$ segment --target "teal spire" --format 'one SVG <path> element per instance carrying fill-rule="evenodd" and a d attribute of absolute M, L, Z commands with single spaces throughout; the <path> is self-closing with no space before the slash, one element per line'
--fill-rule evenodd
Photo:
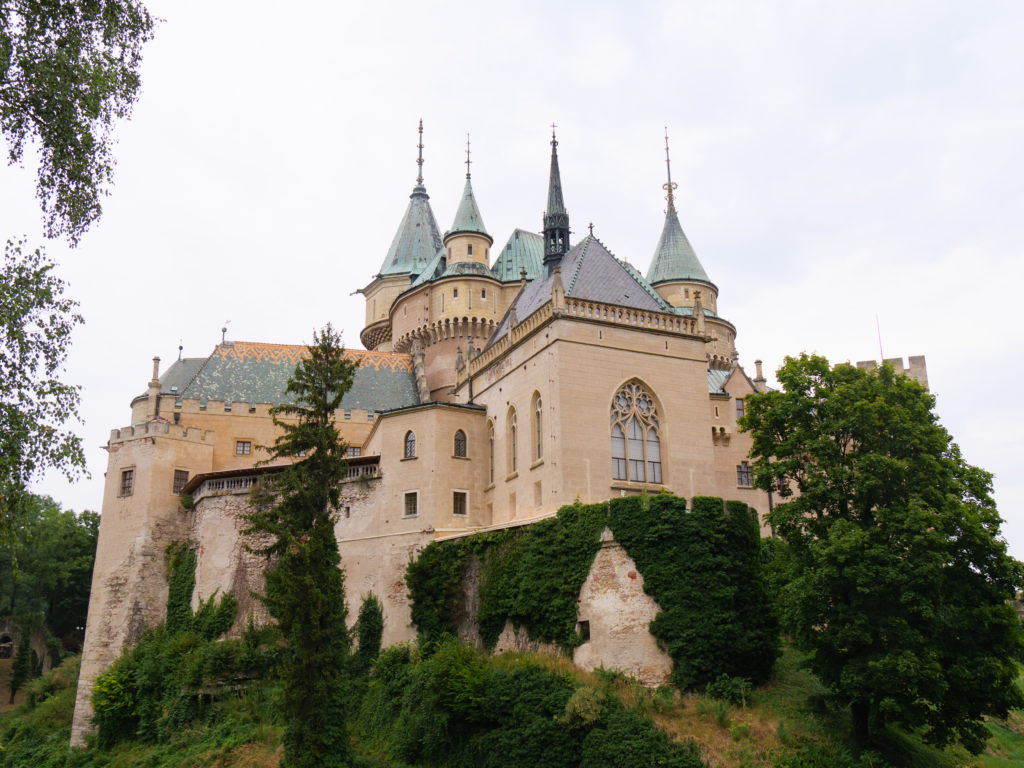
<path fill-rule="evenodd" d="M 555 133 L 556 126 L 552 124 L 552 147 L 547 208 L 543 216 L 545 248 L 543 263 L 548 274 L 552 273 L 570 247 L 569 217 L 564 204 L 557 154 L 557 141 Z"/>
<path fill-rule="evenodd" d="M 674 191 L 678 186 L 671 178 L 667 128 L 666 129 L 666 149 L 667 183 L 662 186 L 667 192 L 666 199 L 668 203 L 664 225 L 651 266 L 647 274 L 647 280 L 652 286 L 660 283 L 685 280 L 705 282 L 713 285 L 686 236 L 680 224 L 674 201 Z"/>
<path fill-rule="evenodd" d="M 464 192 L 451 229 L 445 234 L 445 239 L 453 235 L 469 233 L 482 235 L 492 242 L 493 240 L 486 230 L 472 190 L 470 167 L 470 148 L 469 135 L 467 134 L 466 164 L 467 168 Z"/>
<path fill-rule="evenodd" d="M 419 126 L 418 157 L 417 161 L 418 173 L 408 206 L 379 272 L 380 276 L 407 274 L 419 274 L 442 246 L 442 242 L 439 229 L 429 203 L 429 197 L 423 182 L 423 144 L 422 140 L 423 123 L 420 119 Z"/>

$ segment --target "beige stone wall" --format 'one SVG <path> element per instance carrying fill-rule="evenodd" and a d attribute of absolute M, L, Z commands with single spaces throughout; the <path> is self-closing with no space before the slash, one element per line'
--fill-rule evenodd
<path fill-rule="evenodd" d="M 116 431 L 111 436 L 101 519 L 72 733 L 72 744 L 82 744 L 89 727 L 91 689 L 96 677 L 118 656 L 124 647 L 136 641 L 144 629 L 163 620 L 166 607 L 165 546 L 188 538 L 192 517 L 182 509 L 172 490 L 174 467 L 187 466 L 200 473 L 212 469 L 213 434 L 196 429 L 184 430 L 165 423 L 153 422 Z M 132 495 L 121 495 L 122 472 L 133 471 Z"/>
<path fill-rule="evenodd" d="M 491 238 L 480 234 L 462 233 L 464 234 L 449 235 L 445 237 L 445 246 L 447 253 L 447 260 L 448 264 L 463 262 L 479 263 L 485 266 L 490 266 L 490 248 L 493 242 Z"/>
<path fill-rule="evenodd" d="M 668 683 L 673 669 L 672 659 L 661 649 L 649 630 L 650 623 L 660 610 L 656 602 L 643 591 L 643 576 L 638 571 L 635 563 L 612 537 L 610 530 L 606 528 L 602 535 L 602 543 L 581 590 L 578 603 L 578 621 L 587 625 L 590 639 L 574 649 L 573 662 L 583 669 L 591 670 L 601 667 L 622 672 L 652 687 Z"/>

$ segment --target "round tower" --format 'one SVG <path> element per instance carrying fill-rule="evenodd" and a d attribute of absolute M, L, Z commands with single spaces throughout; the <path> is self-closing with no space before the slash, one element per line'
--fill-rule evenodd
<path fill-rule="evenodd" d="M 485 228 L 471 185 L 469 143 L 467 139 L 466 184 L 453 224 L 443 237 L 443 247 L 409 288 L 395 300 L 391 310 L 390 321 L 396 351 L 421 355 L 431 401 L 450 401 L 456 381 L 458 366 L 467 364 L 477 350 L 481 349 L 493 333 L 506 307 L 501 295 L 501 284 L 489 267 L 489 253 L 493 240 Z"/>
<path fill-rule="evenodd" d="M 651 266 L 646 277 L 648 282 L 667 303 L 686 312 L 703 314 L 706 332 L 711 339 L 708 344 L 708 359 L 712 367 L 730 367 L 736 362 L 735 327 L 718 315 L 718 288 L 709 278 L 680 224 L 674 201 L 674 192 L 679 185 L 672 181 L 667 130 L 665 140 L 667 180 L 663 187 L 666 191 L 667 206 L 664 225 Z"/>
<path fill-rule="evenodd" d="M 366 324 L 360 335 L 360 342 L 368 350 L 392 351 L 394 347 L 389 316 L 394 302 L 424 270 L 442 246 L 440 232 L 430 205 L 423 178 L 423 121 L 419 120 L 418 175 L 407 208 L 378 274 L 362 291 L 366 302 Z"/>

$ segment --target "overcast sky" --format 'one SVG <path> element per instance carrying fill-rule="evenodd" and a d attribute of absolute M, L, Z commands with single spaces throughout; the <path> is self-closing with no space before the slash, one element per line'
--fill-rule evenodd
<path fill-rule="evenodd" d="M 330 320 L 356 348 L 365 313 L 362 297 L 350 295 L 379 270 L 416 177 L 416 121 L 425 121 L 425 181 L 441 230 L 449 228 L 463 187 L 465 133 L 472 133 L 474 190 L 496 250 L 516 227 L 539 231 L 545 200 L 551 122 L 557 123 L 565 199 L 577 239 L 588 224 L 616 255 L 647 271 L 664 218 L 664 126 L 668 126 L 681 223 L 720 294 L 719 312 L 736 325 L 741 361 L 750 372 L 757 357 L 773 372 L 785 355 L 814 350 L 836 361 L 878 358 L 877 314 L 885 356 L 925 355 L 939 413 L 969 461 L 991 471 L 1012 554 L 1024 559 L 1024 406 L 1013 387 L 1024 375 L 1020 314 L 1024 217 L 1024 4 L 1017 2 L 660 2 L 514 2 L 495 12 L 488 3 L 161 2 L 148 5 L 162 20 L 144 53 L 142 94 L 132 119 L 118 127 L 116 180 L 100 221 L 73 251 L 60 241 L 47 244 L 87 321 L 77 332 L 65 379 L 82 385 L 82 433 L 93 479 L 72 486 L 52 476 L 35 487 L 77 510 L 100 508 L 109 429 L 128 424 L 130 399 L 145 390 L 153 357 L 207 356 L 228 320 L 228 339 L 299 344 Z M 34 157 L 22 168 L 0 167 L 0 234 L 44 242 L 34 195 Z"/>

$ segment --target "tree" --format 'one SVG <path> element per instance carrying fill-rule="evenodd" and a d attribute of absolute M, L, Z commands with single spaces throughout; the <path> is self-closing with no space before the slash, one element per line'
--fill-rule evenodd
<path fill-rule="evenodd" d="M 129 116 L 140 89 L 139 70 L 142 46 L 153 36 L 153 19 L 139 0 L 0 0 L 0 128 L 7 137 L 9 164 L 21 162 L 27 142 L 37 142 L 40 153 L 37 188 L 48 238 L 66 235 L 73 245 L 101 214 L 100 200 L 113 177 L 112 128 L 115 121 Z"/>
<path fill-rule="evenodd" d="M 49 497 L 26 494 L 22 499 L 21 514 L 8 539 L 0 545 L 0 615 L 42 615 L 44 628 L 67 649 L 78 651 L 83 639 L 99 525 L 99 515 L 88 511 L 78 515 L 62 508 Z"/>
<path fill-rule="evenodd" d="M 788 357 L 777 375 L 783 390 L 749 396 L 742 427 L 752 433 L 755 485 L 784 497 L 769 516 L 776 533 L 790 545 L 794 569 L 780 596 L 784 623 L 797 645 L 809 653 L 809 665 L 842 703 L 850 706 L 855 736 L 862 745 L 888 722 L 925 730 L 926 739 L 941 746 L 957 740 L 976 753 L 985 747 L 984 715 L 1006 716 L 1008 709 L 1024 705 L 1013 660 L 1021 644 L 1015 613 L 1007 603 L 1022 582 L 1022 565 L 1008 556 L 998 531 L 1001 521 L 991 495 L 991 474 L 967 464 L 934 413 L 934 399 L 918 384 L 885 366 L 872 372 L 842 364 L 833 368 L 820 356 Z"/>
<path fill-rule="evenodd" d="M 254 508 L 247 517 L 247 532 L 263 542 L 255 549 L 273 561 L 266 574 L 266 602 L 287 643 L 282 665 L 286 724 L 283 739 L 285 749 L 284 768 L 349 765 L 350 753 L 345 732 L 345 704 L 349 685 L 347 670 L 350 645 L 346 624 L 344 581 L 334 528 L 341 484 L 346 475 L 346 447 L 335 426 L 335 413 L 352 383 L 356 364 L 345 356 L 340 337 L 329 324 L 315 337 L 307 358 L 299 362 L 285 390 L 295 401 L 272 409 L 274 422 L 282 432 L 271 449 L 271 460 L 302 458 L 268 477 L 253 495 Z"/>
<path fill-rule="evenodd" d="M 85 460 L 80 438 L 61 428 L 69 419 L 77 419 L 80 388 L 60 381 L 58 377 L 67 357 L 71 333 L 81 321 L 76 302 L 63 296 L 65 283 L 53 274 L 54 264 L 40 249 L 25 253 L 22 241 L 8 241 L 0 271 L 0 383 L 0 535 L 9 531 L 30 481 L 47 469 L 58 469 L 71 481 L 85 471 Z"/>
<path fill-rule="evenodd" d="M 12 664 L 9 685 L 10 694 L 9 703 L 13 704 L 17 692 L 32 676 L 34 670 L 33 657 L 33 651 L 31 647 L 31 636 L 33 628 L 31 623 L 25 622 L 21 628 L 21 635 Z"/>

